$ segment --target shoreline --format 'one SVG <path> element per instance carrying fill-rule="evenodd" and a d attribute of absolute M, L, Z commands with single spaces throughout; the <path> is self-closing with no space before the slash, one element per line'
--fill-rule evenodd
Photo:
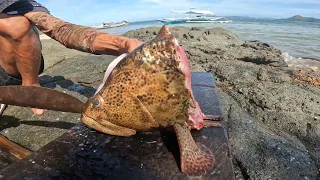
<path fill-rule="evenodd" d="M 287 52 L 282 52 L 281 56 L 283 57 L 285 61 L 288 65 L 289 66 L 298 70 L 300 69 L 303 70 L 307 70 L 320 71 L 320 59 L 315 58 L 301 57 L 296 57 L 292 56 Z M 51 40 L 56 41 L 54 40 L 45 34 L 41 33 L 39 37 L 40 37 L 40 40 Z"/>

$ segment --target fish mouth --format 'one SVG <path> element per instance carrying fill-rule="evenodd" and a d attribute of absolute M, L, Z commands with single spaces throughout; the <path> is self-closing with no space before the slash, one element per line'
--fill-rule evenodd
<path fill-rule="evenodd" d="M 100 132 L 104 132 L 107 127 L 108 129 L 108 127 L 104 125 L 97 120 L 83 113 L 82 116 L 82 120 L 81 118 L 82 123 L 83 123 L 91 128 L 92 128 Z"/>
<path fill-rule="evenodd" d="M 136 132 L 135 130 L 124 127 L 119 126 L 108 121 L 101 119 L 96 120 L 91 117 L 86 115 L 87 114 L 82 114 L 82 122 L 89 127 L 95 129 L 95 130 L 103 133 L 106 134 L 118 136 L 130 136 L 136 134 Z"/>
<path fill-rule="evenodd" d="M 99 126 L 97 127 L 103 126 L 103 125 L 99 123 L 89 116 L 85 115 L 87 114 L 82 114 L 82 120 L 81 118 L 82 123 L 83 123 L 88 126 L 96 130 L 101 129 L 96 127 Z"/>
<path fill-rule="evenodd" d="M 87 125 L 88 122 L 94 121 L 94 119 L 90 117 L 85 114 L 82 114 L 82 116 L 81 121 L 85 124 Z"/>

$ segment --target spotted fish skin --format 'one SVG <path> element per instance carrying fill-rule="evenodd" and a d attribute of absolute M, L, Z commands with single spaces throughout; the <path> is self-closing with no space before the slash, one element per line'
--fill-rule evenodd
<path fill-rule="evenodd" d="M 180 47 L 176 38 L 170 34 L 167 26 L 163 26 L 156 37 L 149 42 L 142 45 L 126 56 L 120 61 L 114 63 L 112 68 L 108 68 L 103 83 L 99 88 L 95 95 L 87 101 L 85 109 L 82 115 L 82 122 L 90 127 L 107 134 L 121 136 L 131 136 L 140 131 L 148 131 L 159 128 L 164 128 L 172 126 L 177 134 L 180 150 L 182 172 L 191 175 L 199 175 L 209 172 L 213 166 L 214 160 L 212 153 L 207 147 L 195 143 L 190 132 L 190 128 L 199 129 L 203 128 L 205 117 L 193 95 L 191 87 L 191 78 L 190 65 L 184 50 Z"/>

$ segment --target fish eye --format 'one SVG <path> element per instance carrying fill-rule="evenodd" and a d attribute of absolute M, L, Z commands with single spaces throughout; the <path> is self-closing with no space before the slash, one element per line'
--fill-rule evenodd
<path fill-rule="evenodd" d="M 99 103 L 98 99 L 94 99 L 96 100 L 92 100 L 94 101 L 92 102 L 95 107 L 99 106 L 100 102 Z"/>

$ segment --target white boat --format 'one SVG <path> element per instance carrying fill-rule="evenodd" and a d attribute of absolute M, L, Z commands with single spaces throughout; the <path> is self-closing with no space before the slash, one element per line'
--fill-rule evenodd
<path fill-rule="evenodd" d="M 97 26 L 93 26 L 93 28 L 98 29 L 106 29 L 111 28 L 118 27 L 122 26 L 127 25 L 130 23 L 126 21 L 123 21 L 119 23 L 112 23 L 114 22 L 107 23 L 103 22 L 102 24 Z"/>
<path fill-rule="evenodd" d="M 233 22 L 224 17 L 220 17 L 216 16 L 215 15 L 212 11 L 206 10 L 191 10 L 195 8 L 190 8 L 189 11 L 172 11 L 173 17 L 171 18 L 167 18 L 159 19 L 157 20 L 166 24 L 170 24 L 187 23 L 226 23 Z M 190 16 L 179 18 L 175 18 L 174 15 L 178 13 L 187 14 Z"/>

